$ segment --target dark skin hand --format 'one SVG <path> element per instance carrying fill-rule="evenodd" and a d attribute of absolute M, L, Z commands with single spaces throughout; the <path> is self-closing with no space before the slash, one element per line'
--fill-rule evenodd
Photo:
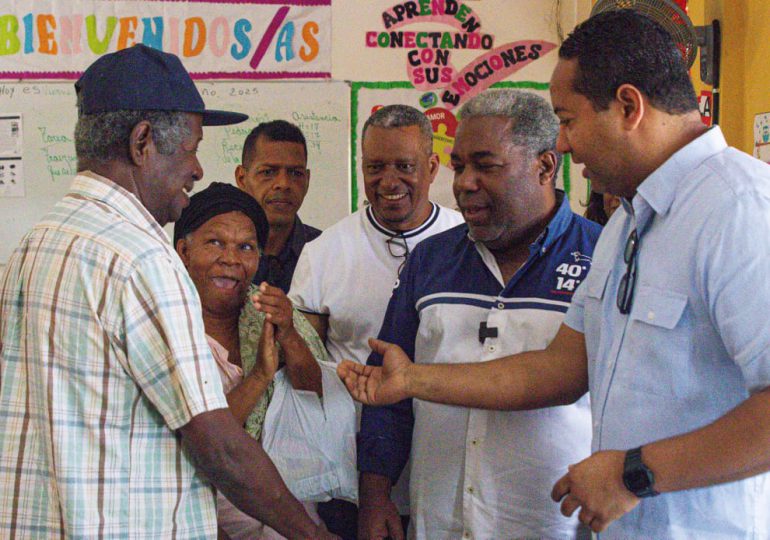
<path fill-rule="evenodd" d="M 397 507 L 390 499 L 391 483 L 390 479 L 380 475 L 368 473 L 361 473 L 359 483 L 359 493 L 358 540 L 383 540 L 387 538 L 394 540 L 404 540 L 405 536 Z"/>
<path fill-rule="evenodd" d="M 600 451 L 580 462 L 568 467 L 568 473 L 558 480 L 552 490 L 551 496 L 554 501 L 561 502 L 560 508 L 563 515 L 570 516 L 580 507 L 579 520 L 596 532 L 601 532 L 612 522 L 635 508 L 641 500 L 625 488 L 622 479 L 625 451 Z"/>
<path fill-rule="evenodd" d="M 338 539 L 322 526 L 317 526 L 306 513 L 302 505 L 289 491 L 275 467 L 258 442 L 250 437 L 236 422 L 229 409 L 220 409 L 199 414 L 179 430 L 185 448 L 198 470 L 237 507 L 249 515 L 273 528 L 287 538 L 306 539 Z"/>
<path fill-rule="evenodd" d="M 293 323 L 293 308 L 291 302 L 281 289 L 263 282 L 259 287 L 260 292 L 251 299 L 255 308 L 265 313 L 266 321 L 275 326 L 275 339 L 281 346 L 286 364 L 286 369 L 289 380 L 295 389 L 313 391 L 322 396 L 321 369 L 304 340 L 296 330 Z"/>
<path fill-rule="evenodd" d="M 244 376 L 243 380 L 227 394 L 227 399 L 230 410 L 238 423 L 242 426 L 262 396 L 277 370 L 279 358 L 274 339 L 274 327 L 271 322 L 265 321 L 259 343 L 256 362 L 250 373 Z"/>

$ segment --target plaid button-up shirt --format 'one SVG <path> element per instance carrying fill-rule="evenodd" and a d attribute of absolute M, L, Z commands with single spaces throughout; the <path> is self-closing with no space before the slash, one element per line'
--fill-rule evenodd
<path fill-rule="evenodd" d="M 0 537 L 35 538 L 208 538 L 216 536 L 215 500 L 209 483 L 198 476 L 175 431 L 200 413 L 227 407 L 217 369 L 205 339 L 199 296 L 163 230 L 136 198 L 107 179 L 88 173 L 77 175 L 71 189 L 47 217 L 26 236 L 9 261 L 0 285 L 0 532 Z"/>

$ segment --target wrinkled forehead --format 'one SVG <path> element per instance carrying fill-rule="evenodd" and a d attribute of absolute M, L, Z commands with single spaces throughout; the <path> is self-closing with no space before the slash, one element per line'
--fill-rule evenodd
<path fill-rule="evenodd" d="M 424 136 L 418 124 L 409 126 L 395 127 L 369 126 L 362 141 L 362 155 L 364 159 L 390 159 L 394 159 L 390 154 L 399 153 L 403 155 L 410 154 L 430 154 L 432 150 L 433 139 Z"/>
<path fill-rule="evenodd" d="M 253 162 L 293 166 L 305 168 L 307 164 L 307 158 L 304 147 L 301 142 L 274 140 L 263 134 L 255 140 Z"/>
<path fill-rule="evenodd" d="M 509 152 L 512 145 L 511 136 L 511 129 L 512 119 L 504 116 L 474 116 L 460 121 L 456 132 L 452 155 L 456 157 L 463 155 L 488 154 L 494 154 L 504 152 Z"/>
<path fill-rule="evenodd" d="M 256 226 L 250 217 L 242 211 L 236 210 L 227 210 L 212 216 L 195 229 L 189 233 L 195 236 L 203 235 L 224 236 L 232 237 L 242 239 L 253 239 L 256 241 L 257 235 Z"/>

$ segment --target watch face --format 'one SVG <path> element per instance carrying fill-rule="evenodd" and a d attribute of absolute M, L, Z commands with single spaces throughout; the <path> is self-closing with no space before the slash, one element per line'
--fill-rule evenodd
<path fill-rule="evenodd" d="M 635 493 L 649 488 L 651 483 L 648 474 L 642 469 L 635 469 L 626 472 L 624 475 L 624 481 L 629 490 Z"/>

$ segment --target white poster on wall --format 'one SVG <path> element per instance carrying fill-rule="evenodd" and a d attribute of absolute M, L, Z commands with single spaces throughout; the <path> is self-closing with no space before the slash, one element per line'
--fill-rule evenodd
<path fill-rule="evenodd" d="M 1 113 L 0 118 L 0 197 L 24 197 L 25 193 L 24 187 L 22 153 L 23 138 L 22 127 L 22 115 L 18 113 Z"/>
<path fill-rule="evenodd" d="M 211 109 L 239 111 L 248 114 L 249 119 L 237 125 L 206 127 L 197 154 L 204 171 L 203 179 L 195 183 L 194 192 L 200 191 L 214 181 L 234 183 L 234 170 L 241 161 L 243 142 L 251 130 L 259 123 L 276 119 L 284 119 L 298 125 L 306 136 L 308 151 L 308 167 L 312 170 L 310 186 L 299 214 L 303 222 L 324 229 L 349 214 L 349 179 L 350 87 L 343 82 L 325 81 L 264 82 L 244 81 L 207 81 L 195 83 L 206 104 Z M 0 83 L 0 111 L 20 111 L 23 124 L 22 159 L 24 195 L 24 201 L 0 197 L 0 264 L 4 263 L 25 233 L 46 214 L 68 191 L 77 170 L 77 160 L 73 135 L 77 117 L 74 85 L 70 82 Z M 0 112 L 0 116 L 12 116 L 4 112 Z"/>
<path fill-rule="evenodd" d="M 344 43 L 346 47 L 335 47 L 333 51 L 333 78 L 358 81 L 412 81 L 415 86 L 439 83 L 448 93 L 446 103 L 451 104 L 461 92 L 468 92 L 500 80 L 549 80 L 557 59 L 555 48 L 566 34 L 590 9 L 590 0 L 435 0 L 420 2 L 406 2 L 395 0 L 333 0 L 334 44 Z"/>

